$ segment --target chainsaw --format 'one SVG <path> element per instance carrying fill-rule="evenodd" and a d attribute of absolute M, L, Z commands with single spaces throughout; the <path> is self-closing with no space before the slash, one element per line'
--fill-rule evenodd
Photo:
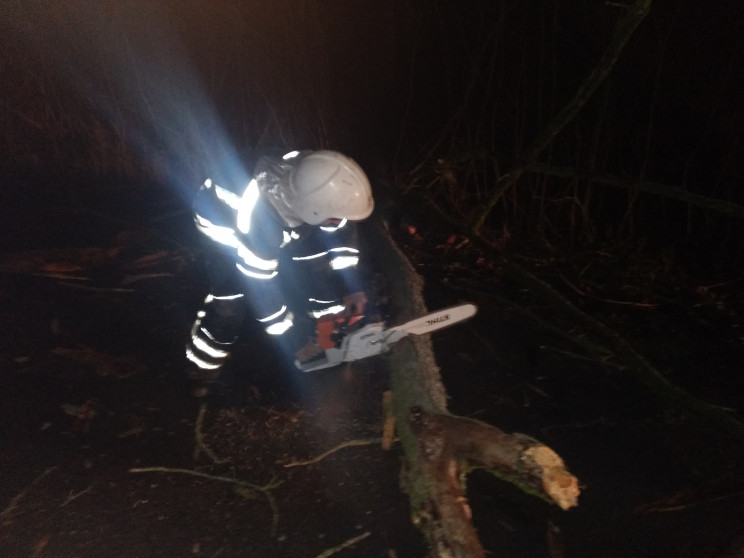
<path fill-rule="evenodd" d="M 477 308 L 474 304 L 465 304 L 440 310 L 399 325 L 387 328 L 383 322 L 376 322 L 360 326 L 363 316 L 353 316 L 349 318 L 324 320 L 318 322 L 318 342 L 325 351 L 316 358 L 306 362 L 295 361 L 295 366 L 301 370 L 307 372 L 333 367 L 344 363 L 367 358 L 387 352 L 393 344 L 410 334 L 423 335 L 463 321 L 475 315 Z"/>

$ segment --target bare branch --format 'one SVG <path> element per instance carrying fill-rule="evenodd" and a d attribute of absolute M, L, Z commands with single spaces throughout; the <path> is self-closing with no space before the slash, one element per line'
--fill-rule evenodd
<path fill-rule="evenodd" d="M 704 209 L 710 210 L 740 218 L 744 218 L 744 206 L 736 203 L 693 193 L 678 187 L 647 181 L 628 180 L 613 175 L 592 173 L 584 170 L 567 167 L 559 167 L 535 163 L 530 166 L 526 171 L 564 178 L 574 178 L 585 181 L 598 183 L 633 190 L 637 190 L 675 200 Z"/>
<path fill-rule="evenodd" d="M 485 202 L 482 210 L 476 217 L 472 226 L 473 233 L 478 236 L 488 216 L 507 190 L 514 186 L 532 163 L 536 162 L 541 153 L 550 145 L 553 140 L 584 106 L 610 73 L 627 43 L 650 9 L 651 0 L 637 0 L 631 5 L 627 6 L 627 11 L 617 24 L 612 38 L 604 54 L 594 69 L 579 87 L 574 95 L 562 109 L 528 147 L 522 162 L 518 164 L 503 176 Z"/>

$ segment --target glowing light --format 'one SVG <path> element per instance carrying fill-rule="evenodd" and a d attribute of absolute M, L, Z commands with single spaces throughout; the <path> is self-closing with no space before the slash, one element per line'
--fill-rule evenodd
<path fill-rule="evenodd" d="M 120 138 L 124 138 L 177 193 L 187 200 L 192 198 L 195 185 L 202 183 L 207 175 L 218 169 L 229 183 L 246 184 L 250 178 L 225 124 L 204 84 L 198 67 L 190 58 L 189 50 L 180 34 L 182 21 L 175 21 L 164 2 L 127 3 L 107 1 L 99 2 L 44 3 L 43 9 L 33 7 L 22 17 L 17 17 L 18 29 L 35 52 L 73 88 L 77 89 L 110 124 Z M 14 2 L 20 6 L 34 3 Z M 7 2 L 2 2 L 3 13 Z"/>

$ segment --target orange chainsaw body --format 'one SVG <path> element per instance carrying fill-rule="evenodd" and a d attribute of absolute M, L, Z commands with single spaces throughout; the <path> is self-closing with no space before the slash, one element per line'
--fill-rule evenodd
<path fill-rule="evenodd" d="M 325 350 L 337 347 L 341 339 L 337 339 L 337 334 L 341 332 L 344 328 L 349 328 L 364 318 L 364 315 L 358 314 L 348 317 L 340 317 L 337 315 L 329 315 L 321 317 L 316 321 L 317 341 L 320 346 Z"/>

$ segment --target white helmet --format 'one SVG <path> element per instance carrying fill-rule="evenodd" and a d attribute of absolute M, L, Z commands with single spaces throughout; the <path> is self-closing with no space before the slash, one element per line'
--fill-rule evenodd
<path fill-rule="evenodd" d="M 365 219 L 371 214 L 374 206 L 370 183 L 365 173 L 355 161 L 335 151 L 315 151 L 304 157 L 290 173 L 288 185 L 282 196 L 284 202 L 292 212 L 304 222 L 313 225 L 317 225 L 330 218 L 347 219 L 352 221 Z"/>

